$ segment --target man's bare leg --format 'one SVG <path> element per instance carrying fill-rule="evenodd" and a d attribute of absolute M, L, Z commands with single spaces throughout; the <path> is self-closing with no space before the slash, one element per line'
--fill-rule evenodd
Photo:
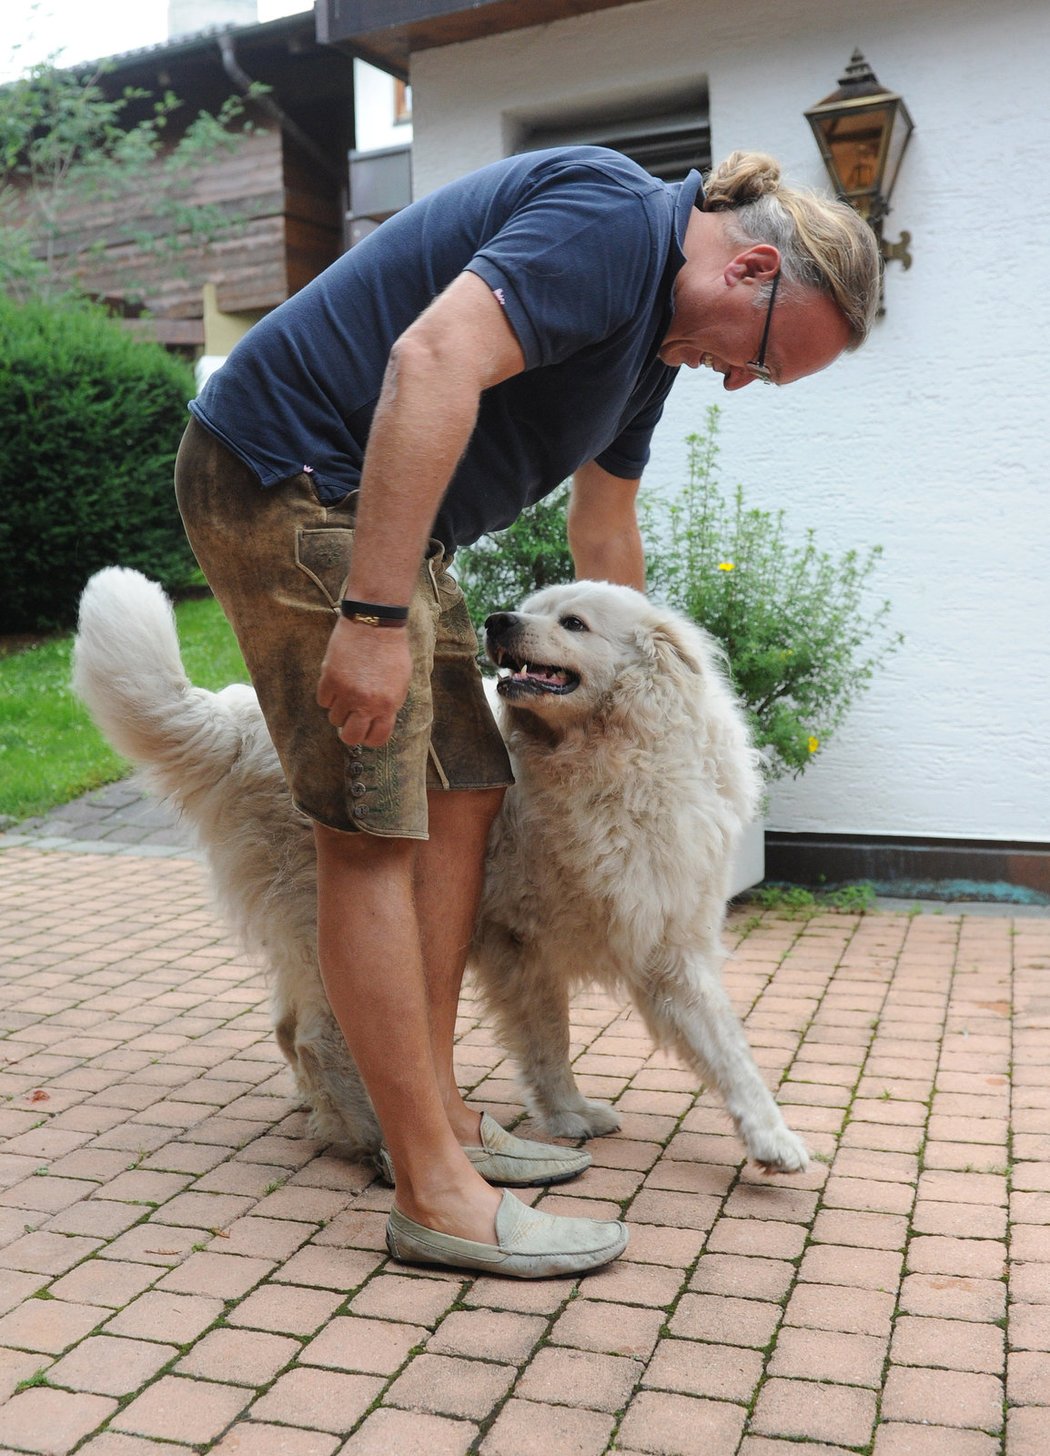
<path fill-rule="evenodd" d="M 318 953 L 326 993 L 374 1104 L 394 1166 L 397 1180 L 396 1204 L 403 1214 L 426 1227 L 481 1242 L 496 1243 L 494 1220 L 501 1196 L 472 1169 L 448 1120 L 441 1077 L 435 1068 L 415 890 L 418 845 L 412 841 L 340 833 L 315 824 L 318 865 Z M 447 1021 L 447 1008 L 442 1004 L 441 1021 Z"/>
<path fill-rule="evenodd" d="M 501 788 L 476 791 L 433 791 L 428 795 L 430 840 L 418 845 L 415 872 L 415 895 L 428 997 L 433 1055 L 438 1084 L 454 1135 L 463 1146 L 478 1146 L 480 1114 L 464 1102 L 454 1075 L 453 1046 L 462 981 L 483 882 L 485 848 L 490 828 L 506 792 Z"/>

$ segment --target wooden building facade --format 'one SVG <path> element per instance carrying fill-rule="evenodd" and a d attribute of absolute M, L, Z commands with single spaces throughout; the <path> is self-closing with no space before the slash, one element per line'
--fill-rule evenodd
<path fill-rule="evenodd" d="M 354 144 L 353 58 L 345 52 L 317 43 L 312 11 L 261 25 L 224 27 L 111 58 L 99 82 L 108 95 L 121 95 L 128 87 L 145 94 L 124 113 L 130 122 L 170 91 L 183 103 L 169 125 L 173 140 L 202 109 L 215 114 L 230 95 L 243 95 L 253 81 L 268 89 L 245 105 L 250 125 L 180 184 L 180 207 L 206 206 L 230 221 L 205 244 L 179 248 L 177 255 L 150 241 L 170 223 L 162 221 L 149 186 L 138 197 L 80 202 L 66 246 L 80 251 L 74 270 L 83 289 L 129 320 L 130 326 L 188 354 L 223 354 L 252 322 L 296 292 L 344 251 L 348 155 Z"/>

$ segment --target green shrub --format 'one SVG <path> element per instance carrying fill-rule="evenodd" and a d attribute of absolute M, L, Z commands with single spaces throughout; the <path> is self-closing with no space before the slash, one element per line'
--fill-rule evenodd
<path fill-rule="evenodd" d="M 690 435 L 687 482 L 670 503 L 659 502 L 660 517 L 654 517 L 652 504 L 646 522 L 650 590 L 708 630 L 725 647 L 734 683 L 751 720 L 754 743 L 765 752 L 767 778 L 800 773 L 838 728 L 856 699 L 866 690 L 876 670 L 903 640 L 888 628 L 889 602 L 868 605 L 867 588 L 882 547 L 834 555 L 818 548 L 812 528 L 793 540 L 785 524 L 785 512 L 748 507 L 740 485 L 728 497 L 720 490 L 716 471 L 719 408 L 708 410 L 706 432 Z"/>
<path fill-rule="evenodd" d="M 108 564 L 132 565 L 176 591 L 194 577 L 194 563 L 182 530 L 172 489 L 173 461 L 186 420 L 186 403 L 195 391 L 191 369 L 156 345 L 136 341 L 100 311 L 84 305 L 18 304 L 0 297 L 0 537 L 0 632 L 49 630 L 72 624 L 81 588 L 93 572 Z"/>

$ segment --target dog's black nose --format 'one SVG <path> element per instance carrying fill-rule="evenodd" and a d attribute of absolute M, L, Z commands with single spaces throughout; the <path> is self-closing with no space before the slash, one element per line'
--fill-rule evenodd
<path fill-rule="evenodd" d="M 514 614 L 507 612 L 497 612 L 488 616 L 484 624 L 486 634 L 491 637 L 498 637 L 507 631 L 514 623 Z"/>

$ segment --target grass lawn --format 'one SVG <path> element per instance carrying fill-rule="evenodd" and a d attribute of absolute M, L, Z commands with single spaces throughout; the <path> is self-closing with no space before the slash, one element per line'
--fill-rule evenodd
<path fill-rule="evenodd" d="M 69 687 L 71 636 L 53 638 L 12 655 L 0 656 L 0 814 L 18 819 L 40 814 L 89 790 L 124 777 L 131 767 L 110 749 Z M 184 661 L 192 682 L 214 690 L 232 681 L 247 681 L 247 674 L 235 639 L 215 600 L 209 597 L 179 603 L 176 613 Z"/>

